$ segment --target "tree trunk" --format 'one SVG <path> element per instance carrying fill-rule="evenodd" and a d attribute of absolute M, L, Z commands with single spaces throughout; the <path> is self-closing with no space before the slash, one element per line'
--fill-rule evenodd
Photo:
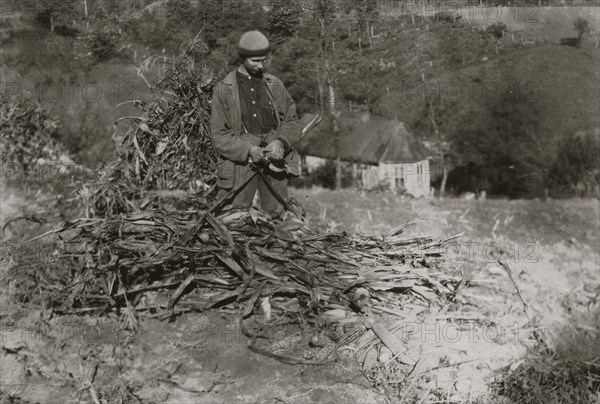
<path fill-rule="evenodd" d="M 439 130 L 435 115 L 435 111 L 433 107 L 433 102 L 429 103 L 430 111 L 430 120 L 436 136 L 437 146 L 439 158 L 442 169 L 442 181 L 440 185 L 440 197 L 444 196 L 448 173 L 448 169 L 445 163 L 445 159 L 444 140 L 442 135 Z"/>
<path fill-rule="evenodd" d="M 325 68 L 327 72 L 327 80 L 329 95 L 329 103 L 330 111 L 332 115 L 336 116 L 335 93 L 335 88 L 332 76 L 332 73 L 329 65 L 329 61 L 325 58 L 324 65 L 325 63 Z M 334 122 L 334 130 L 336 129 L 337 123 Z"/>
<path fill-rule="evenodd" d="M 319 16 L 321 40 L 321 53 L 320 57 L 323 67 L 324 81 L 327 85 L 330 116 L 332 120 L 332 128 L 334 136 L 334 140 L 336 160 L 336 170 L 335 189 L 341 189 L 341 164 L 339 130 L 337 120 L 339 116 L 336 106 L 336 91 L 335 87 L 336 83 L 336 75 L 337 73 L 331 65 L 330 60 L 335 50 L 335 43 L 328 34 L 323 16 Z"/>
<path fill-rule="evenodd" d="M 84 10 L 84 15 L 87 22 L 89 20 L 88 16 L 89 18 L 88 11 L 87 0 L 83 0 Z"/>
<path fill-rule="evenodd" d="M 440 187 L 440 197 L 443 197 L 445 193 L 445 191 L 448 175 L 448 170 L 446 165 L 444 163 L 442 166 L 442 179 Z"/>
<path fill-rule="evenodd" d="M 341 158 L 339 153 L 337 154 L 336 163 L 336 176 L 335 189 L 338 190 L 342 188 L 342 177 L 341 162 Z"/>
<path fill-rule="evenodd" d="M 341 189 L 341 167 L 340 144 L 340 135 L 337 120 L 338 116 L 338 112 L 336 108 L 336 103 L 335 99 L 336 95 L 335 86 L 333 76 L 328 59 L 324 59 L 324 64 L 327 74 L 327 81 L 329 96 L 329 109 L 333 122 L 333 133 L 335 137 L 336 168 L 336 172 L 335 189 Z"/>
<path fill-rule="evenodd" d="M 323 90 L 324 84 L 322 78 L 322 76 L 320 70 L 319 62 L 317 62 L 316 65 L 316 74 L 318 89 L 318 108 L 321 113 L 323 113 L 324 109 L 324 97 Z"/>

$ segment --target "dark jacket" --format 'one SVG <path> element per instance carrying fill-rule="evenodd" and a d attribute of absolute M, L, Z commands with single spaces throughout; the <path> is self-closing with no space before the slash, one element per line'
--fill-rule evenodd
<path fill-rule="evenodd" d="M 234 172 L 236 164 L 247 164 L 250 147 L 258 144 L 255 137 L 246 135 L 242 129 L 241 111 L 236 71 L 232 71 L 220 82 L 216 84 L 213 92 L 212 105 L 211 128 L 213 144 L 221 157 L 218 162 L 219 186 L 224 187 L 232 187 L 235 174 Z M 276 110 L 276 118 L 278 122 L 278 130 L 271 133 L 264 139 L 267 143 L 279 138 L 284 141 L 287 150 L 301 135 L 301 126 L 297 117 L 295 103 L 280 80 L 271 74 L 265 73 L 263 77 L 263 81 L 267 88 L 272 103 Z M 246 72 L 242 65 L 241 71 Z"/>

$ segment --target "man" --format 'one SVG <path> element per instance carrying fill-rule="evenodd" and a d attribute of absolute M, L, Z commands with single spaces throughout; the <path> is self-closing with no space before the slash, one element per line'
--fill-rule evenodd
<path fill-rule="evenodd" d="M 251 206 L 255 194 L 258 189 L 262 209 L 269 214 L 278 215 L 284 208 L 273 193 L 278 193 L 284 201 L 288 200 L 287 184 L 290 175 L 299 175 L 299 162 L 292 147 L 301 134 L 301 128 L 296 112 L 295 104 L 282 82 L 274 76 L 265 72 L 270 54 L 269 40 L 260 31 L 250 31 L 243 34 L 239 42 L 238 52 L 243 62 L 215 86 L 213 94 L 211 124 L 213 143 L 219 154 L 218 165 L 218 197 L 223 198 L 234 188 L 255 174 L 255 170 L 260 169 L 275 192 L 265 183 L 260 175 L 256 175 L 234 195 L 231 205 L 237 208 L 247 208 Z M 267 169 L 270 161 L 280 161 L 285 158 L 288 165 L 288 170 L 279 172 Z"/>

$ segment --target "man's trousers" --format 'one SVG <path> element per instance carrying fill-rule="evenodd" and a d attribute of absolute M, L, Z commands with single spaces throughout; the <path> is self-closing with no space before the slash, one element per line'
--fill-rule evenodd
<path fill-rule="evenodd" d="M 228 204 L 235 208 L 248 208 L 252 206 L 252 203 L 257 190 L 259 194 L 261 208 L 267 213 L 275 216 L 279 214 L 283 211 L 284 207 L 260 176 L 260 174 L 256 174 L 253 178 L 232 197 L 234 199 Z M 262 169 L 263 174 L 272 187 L 285 202 L 289 199 L 287 187 L 289 175 L 285 172 L 275 173 L 267 169 Z M 255 173 L 256 168 L 246 165 L 235 165 L 236 174 L 233 188 L 219 188 L 218 195 L 219 200 L 225 197 L 229 192 Z"/>

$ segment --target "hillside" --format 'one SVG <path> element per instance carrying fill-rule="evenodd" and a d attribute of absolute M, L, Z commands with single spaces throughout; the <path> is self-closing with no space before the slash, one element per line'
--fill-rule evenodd
<path fill-rule="evenodd" d="M 420 16 L 398 15 L 391 9 L 380 9 L 370 22 L 374 35 L 369 38 L 361 28 L 357 13 L 344 14 L 333 31 L 338 50 L 330 55 L 337 68 L 337 101 L 349 115 L 368 108 L 372 115 L 398 120 L 421 140 L 432 140 L 431 107 L 435 107 L 435 120 L 445 140 L 454 146 L 448 153 L 449 165 L 458 166 L 468 163 L 493 166 L 501 159 L 503 169 L 515 165 L 526 172 L 548 171 L 556 158 L 557 143 L 578 131 L 599 127 L 599 60 L 597 24 L 600 20 L 597 8 L 545 8 L 535 11 L 535 23 L 510 14 L 511 9 L 500 9 L 502 24 L 479 18 L 482 9 L 459 10 L 460 18 L 446 14 Z M 114 155 L 112 124 L 118 117 L 138 114 L 130 103 L 114 108 L 126 100 L 148 98 L 150 91 L 143 77 L 150 77 L 152 68 L 160 68 L 182 40 L 200 32 L 211 48 L 225 59 L 233 60 L 238 31 L 253 28 L 270 31 L 269 9 L 250 7 L 247 2 L 231 8 L 218 8 L 216 2 L 207 1 L 213 8 L 199 7 L 197 2 L 155 2 L 121 22 L 118 29 L 101 25 L 75 34 L 51 33 L 33 21 L 19 20 L 3 22 L 3 30 L 10 34 L 3 44 L 2 82 L 13 83 L 5 91 L 5 96 L 36 97 L 62 121 L 63 140 L 81 161 L 91 164 L 111 160 Z M 312 112 L 326 104 L 319 100 L 319 58 L 308 7 L 290 37 L 273 35 L 274 57 L 272 69 L 285 82 L 296 101 L 300 112 Z M 586 18 L 592 28 L 580 49 L 557 45 L 561 35 L 574 36 L 573 21 L 578 16 Z M 161 55 L 146 70 L 136 71 L 143 59 L 154 54 Z M 491 189 L 492 192 L 514 192 L 506 189 Z"/>
<path fill-rule="evenodd" d="M 600 119 L 597 113 L 600 102 L 598 87 L 600 81 L 598 48 L 578 49 L 557 45 L 542 45 L 516 49 L 509 53 L 489 56 L 489 60 L 453 71 L 430 75 L 427 82 L 396 82 L 390 80 L 390 94 L 383 95 L 379 105 L 382 115 L 393 117 L 397 114 L 402 119 L 416 126 L 425 96 L 434 94 L 449 105 L 456 104 L 455 108 L 458 112 L 452 125 L 460 129 L 466 119 L 485 128 L 486 122 L 478 122 L 483 112 L 490 109 L 507 93 L 517 103 L 532 104 L 537 114 L 536 118 L 539 122 L 539 133 L 551 138 L 576 130 L 599 127 Z"/>
<path fill-rule="evenodd" d="M 600 54 L 590 38 L 588 45 L 578 49 L 543 40 L 521 42 L 513 42 L 507 27 L 504 37 L 496 38 L 491 30 L 484 30 L 477 24 L 457 22 L 422 20 L 413 25 L 403 19 L 391 19 L 377 28 L 374 49 L 366 49 L 363 59 L 372 61 L 374 73 L 361 79 L 380 88 L 380 99 L 371 108 L 384 116 L 396 118 L 414 125 L 419 118 L 424 99 L 436 97 L 449 105 L 456 104 L 458 109 L 487 109 L 487 104 L 496 102 L 504 91 L 511 92 L 516 101 L 538 104 L 540 112 L 540 130 L 546 133 L 557 133 L 598 126 Z M 540 28 L 532 25 L 531 32 L 533 37 Z M 546 30 L 551 22 L 543 23 Z M 520 33 L 527 32 L 521 27 Z"/>

